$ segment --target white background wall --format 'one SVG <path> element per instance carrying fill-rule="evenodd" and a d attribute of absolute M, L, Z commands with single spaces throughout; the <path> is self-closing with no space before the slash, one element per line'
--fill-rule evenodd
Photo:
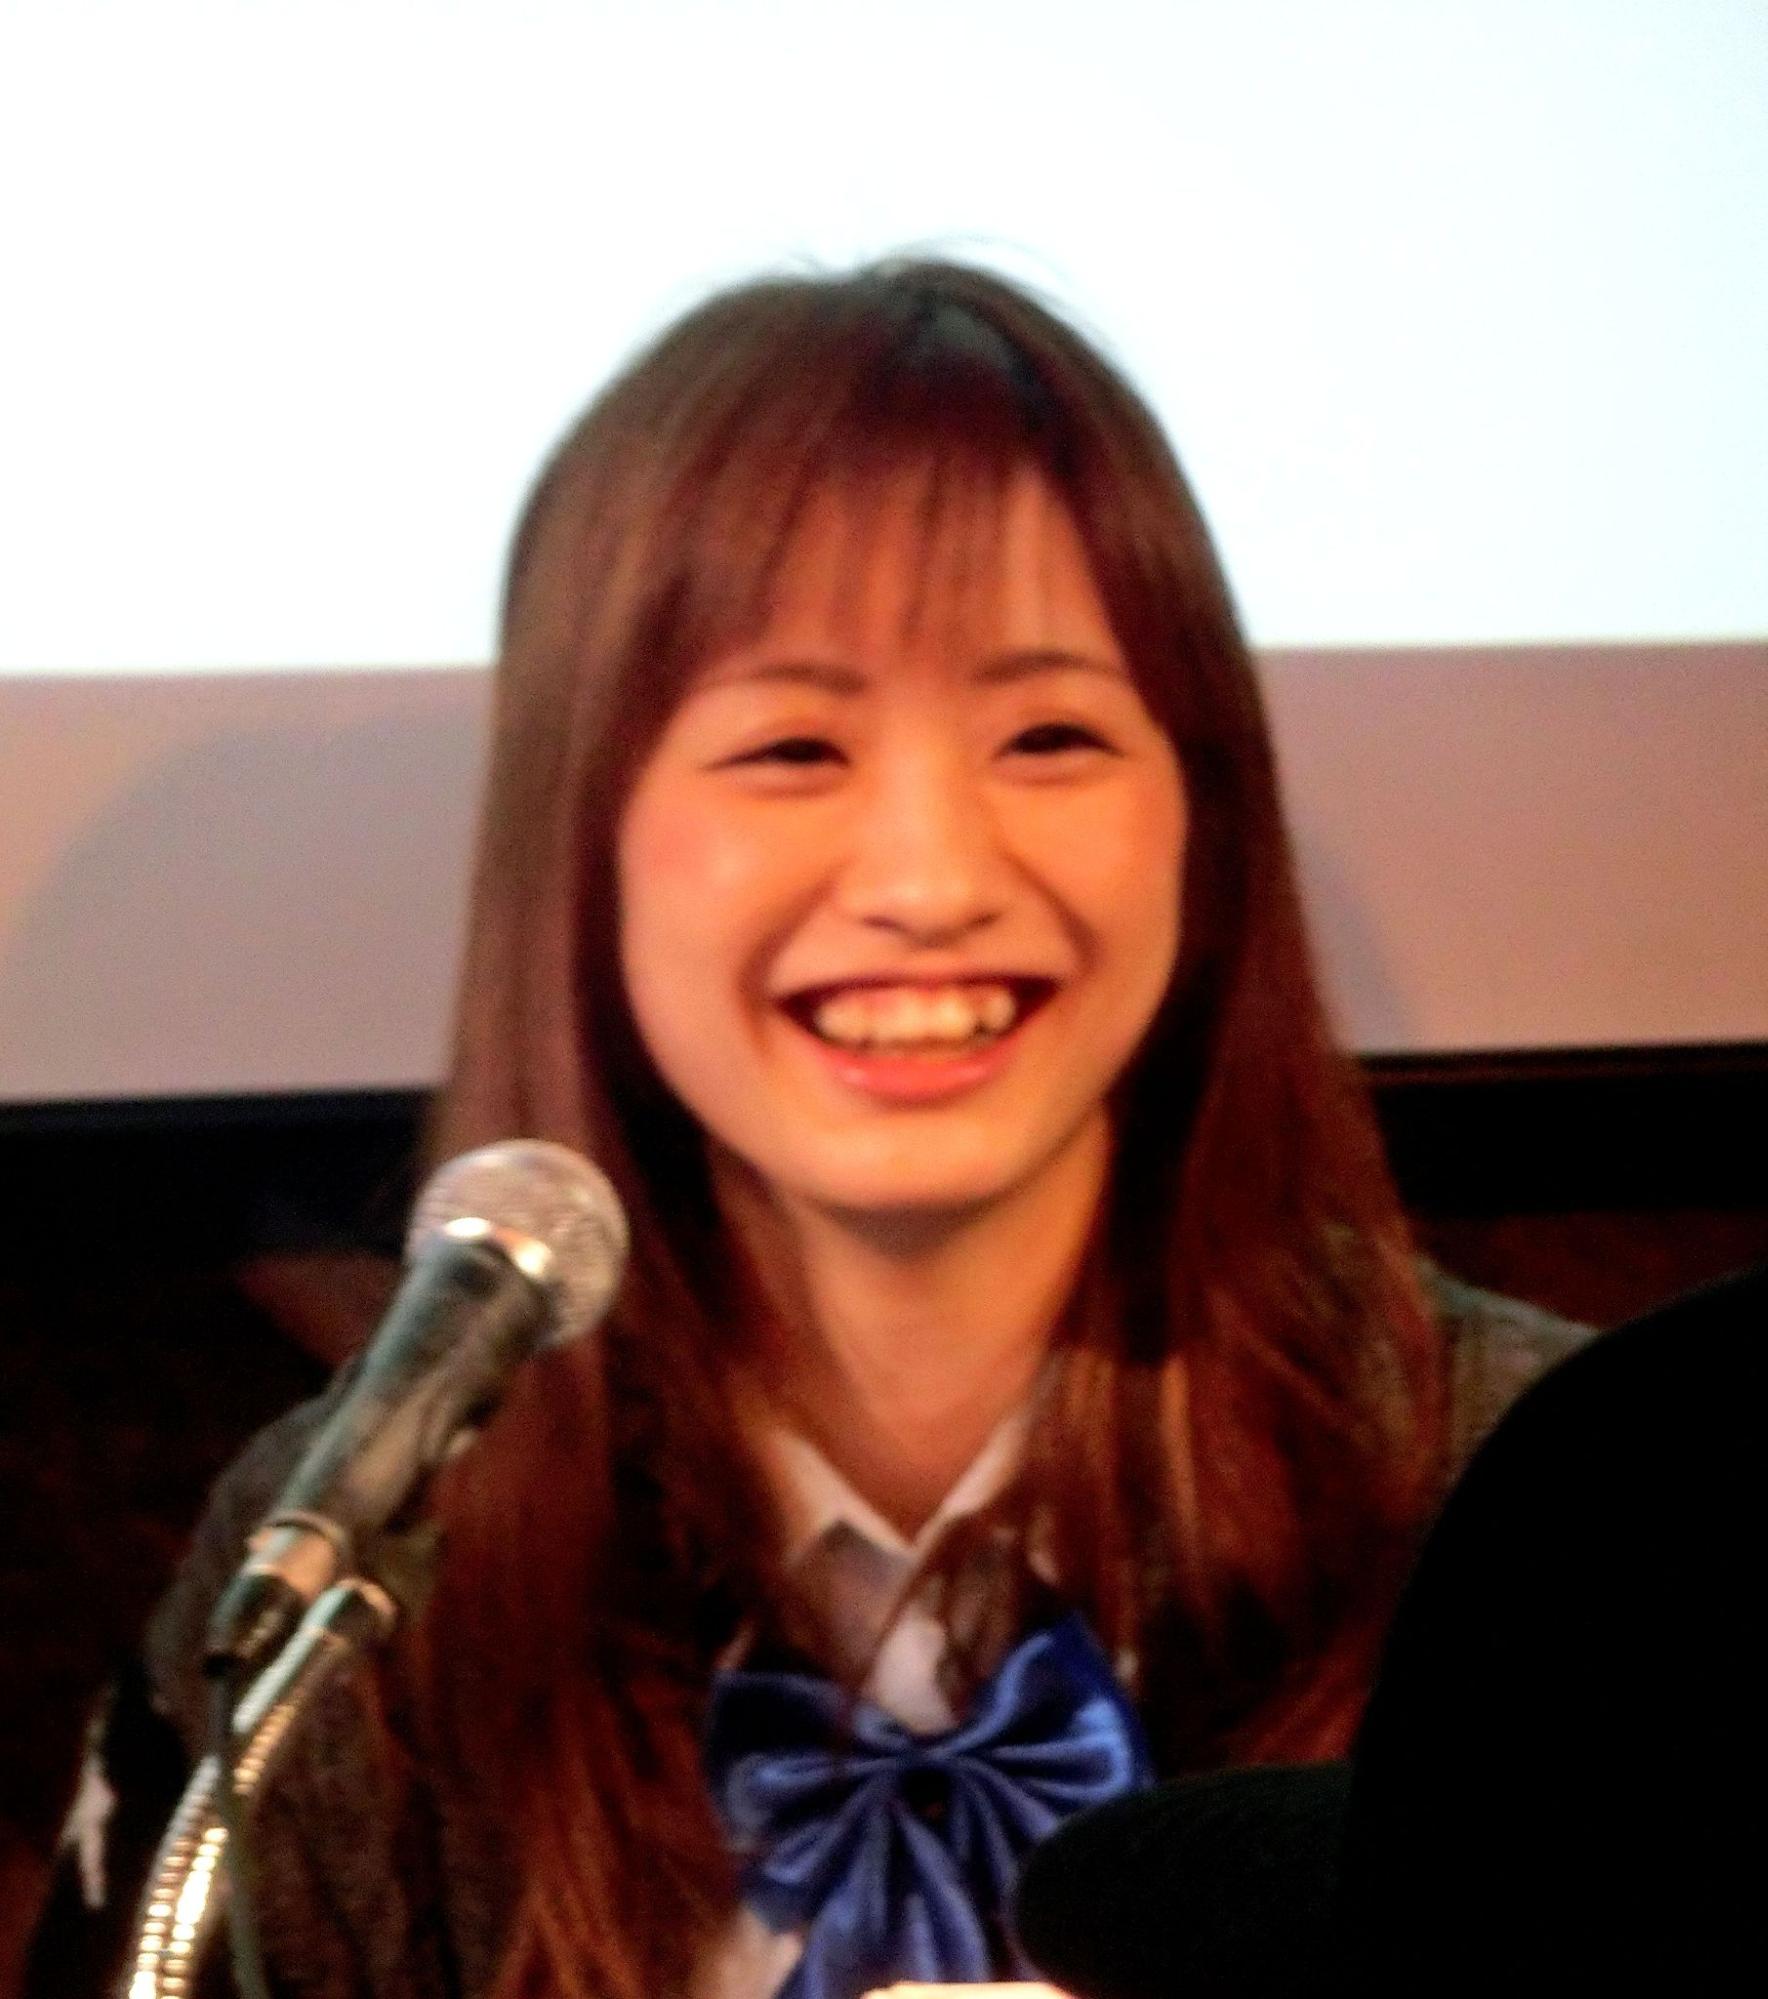
<path fill-rule="evenodd" d="M 497 567 L 518 496 L 546 442 L 634 341 L 710 284 L 767 265 L 931 243 L 1028 276 L 1101 332 L 1167 417 L 1218 534 L 1267 671 L 1319 931 L 1350 1034 L 1366 1048 L 1463 1048 L 1768 1037 L 1768 646 L 1768 117 L 1768 10 L 1757 0 L 905 0 L 867 9 L 803 0 L 7 0 L 0 27 L 0 1098 L 421 1082 L 440 1050 Z"/>

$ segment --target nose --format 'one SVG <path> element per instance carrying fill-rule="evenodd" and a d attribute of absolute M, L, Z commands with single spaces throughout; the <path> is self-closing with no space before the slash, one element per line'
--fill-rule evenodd
<path fill-rule="evenodd" d="M 869 928 L 888 931 L 917 946 L 940 947 L 963 941 L 997 921 L 1008 900 L 1012 871 L 982 779 L 949 749 L 927 748 L 884 761 L 865 790 L 836 894 L 841 913 Z"/>

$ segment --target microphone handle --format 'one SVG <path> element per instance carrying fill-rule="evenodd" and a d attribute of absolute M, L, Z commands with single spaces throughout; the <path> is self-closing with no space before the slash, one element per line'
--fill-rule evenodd
<path fill-rule="evenodd" d="M 514 1369 L 542 1341 L 552 1322 L 551 1300 L 491 1239 L 463 1240 L 443 1235 L 432 1239 L 414 1260 L 357 1373 L 249 1544 L 250 1556 L 215 1606 L 205 1647 L 206 1672 L 245 1674 L 277 1652 L 318 1594 L 358 1566 L 358 1538 L 380 1532 L 420 1496 L 432 1475 L 487 1414 Z"/>

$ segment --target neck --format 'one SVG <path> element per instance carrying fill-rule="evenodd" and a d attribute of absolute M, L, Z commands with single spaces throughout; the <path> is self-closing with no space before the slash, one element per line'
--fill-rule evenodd
<path fill-rule="evenodd" d="M 1102 1116 L 1029 1183 L 1000 1200 L 959 1215 L 876 1218 L 830 1213 L 763 1187 L 745 1168 L 726 1166 L 720 1173 L 721 1206 L 748 1253 L 765 1298 L 759 1372 L 765 1396 L 811 1439 L 854 1488 L 907 1535 L 920 1528 L 1006 1415 L 1030 1393 L 1074 1283 L 1107 1175 L 1110 1139 Z"/>

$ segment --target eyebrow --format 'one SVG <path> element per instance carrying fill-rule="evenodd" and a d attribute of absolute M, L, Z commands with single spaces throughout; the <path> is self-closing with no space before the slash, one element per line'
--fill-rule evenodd
<path fill-rule="evenodd" d="M 707 689 L 756 683 L 801 685 L 815 687 L 838 695 L 851 696 L 862 693 L 867 685 L 866 676 L 856 669 L 835 662 L 815 659 L 766 660 L 713 675 L 701 684 Z"/>
<path fill-rule="evenodd" d="M 759 683 L 810 686 L 839 696 L 852 697 L 865 692 L 869 678 L 858 669 L 832 661 L 812 658 L 769 660 L 716 675 L 703 684 L 708 688 Z M 1130 677 L 1122 661 L 1058 647 L 1036 647 L 1010 650 L 988 656 L 971 677 L 976 685 L 1013 684 L 1043 673 L 1082 670 L 1121 680 Z"/>
<path fill-rule="evenodd" d="M 1046 672 L 1083 670 L 1121 679 L 1129 677 L 1126 666 L 1119 660 L 1090 653 L 1082 653 L 1059 647 L 1038 647 L 1012 650 L 993 655 L 981 665 L 973 677 L 978 683 L 991 685 L 1012 683 Z"/>

